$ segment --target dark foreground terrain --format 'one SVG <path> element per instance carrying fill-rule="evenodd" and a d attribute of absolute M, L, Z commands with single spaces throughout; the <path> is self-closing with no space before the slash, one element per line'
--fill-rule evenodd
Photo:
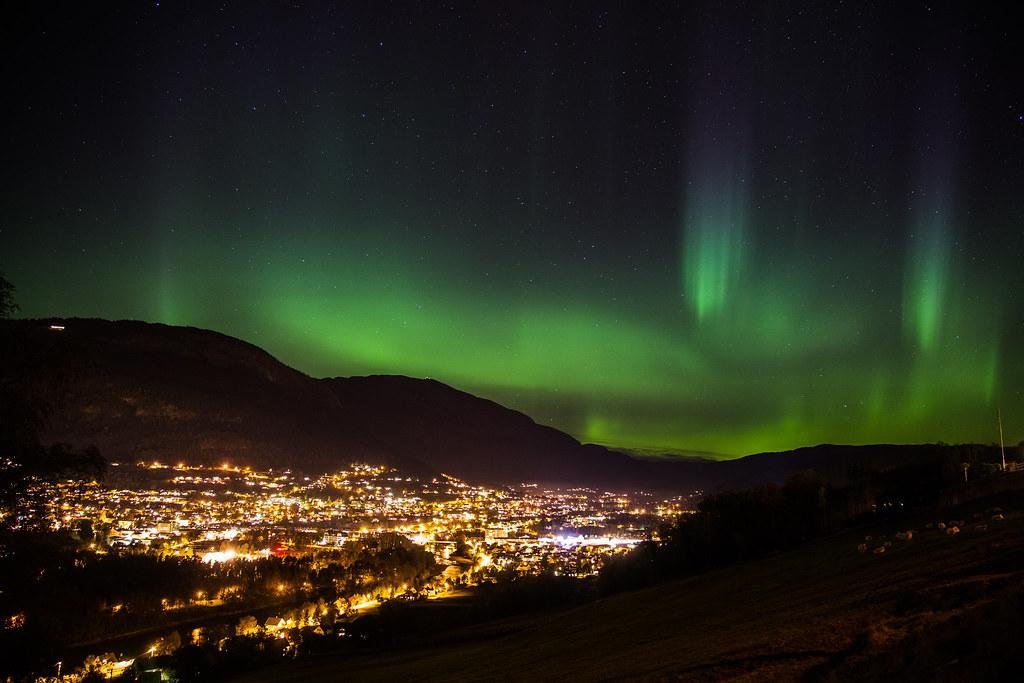
<path fill-rule="evenodd" d="M 1019 493 L 912 518 L 897 525 L 879 525 L 845 533 L 784 553 L 644 590 L 622 594 L 566 611 L 501 621 L 442 634 L 414 646 L 383 652 L 302 660 L 247 675 L 246 681 L 362 680 L 625 679 L 761 680 L 766 679 L 845 680 L 1011 680 L 1024 662 L 1019 640 L 1024 628 L 1024 497 Z M 966 520 L 956 536 L 934 527 L 934 523 Z M 914 528 L 912 540 L 896 540 L 895 532 Z M 993 519 L 995 505 L 1004 508 L 1004 519 Z M 892 543 L 882 555 L 872 551 L 887 542 Z M 866 553 L 857 548 L 871 534 Z"/>

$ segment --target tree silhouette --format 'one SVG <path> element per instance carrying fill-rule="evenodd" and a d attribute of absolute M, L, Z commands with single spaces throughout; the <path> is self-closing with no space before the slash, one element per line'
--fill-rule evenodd
<path fill-rule="evenodd" d="M 0 273 L 0 503 L 6 503 L 23 490 L 27 477 L 32 476 L 48 477 L 59 474 L 92 476 L 102 474 L 105 468 L 105 461 L 93 446 L 79 452 L 62 443 L 44 447 L 40 437 L 49 412 L 49 406 L 37 399 L 31 389 L 33 368 L 40 366 L 44 361 L 37 349 L 15 329 L 23 323 L 9 320 L 10 314 L 19 309 L 13 298 L 14 286 Z"/>
<path fill-rule="evenodd" d="M 13 298 L 13 294 L 15 290 L 14 285 L 6 279 L 2 273 L 0 273 L 0 319 L 8 319 L 15 312 L 19 309 Z"/>

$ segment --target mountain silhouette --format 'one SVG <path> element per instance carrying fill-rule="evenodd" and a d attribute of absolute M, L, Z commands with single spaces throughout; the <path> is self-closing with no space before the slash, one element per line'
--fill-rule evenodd
<path fill-rule="evenodd" d="M 696 458 L 639 458 L 600 446 L 582 443 L 521 413 L 433 380 L 393 375 L 316 379 L 283 364 L 259 347 L 214 331 L 141 322 L 91 319 L 6 320 L 2 323 L 28 360 L 9 372 L 20 372 L 37 399 L 50 408 L 44 441 L 97 446 L 108 460 L 246 464 L 261 468 L 290 468 L 317 475 L 357 461 L 387 464 L 417 475 L 449 474 L 475 482 L 502 484 L 533 482 L 597 486 L 619 489 L 635 487 L 678 490 L 736 488 L 784 479 L 795 471 L 812 468 L 840 482 L 851 464 L 868 460 L 875 466 L 927 457 L 941 446 L 818 446 L 718 462 Z"/>

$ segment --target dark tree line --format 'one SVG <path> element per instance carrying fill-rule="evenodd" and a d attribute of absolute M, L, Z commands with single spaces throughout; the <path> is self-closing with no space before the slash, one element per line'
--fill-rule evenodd
<path fill-rule="evenodd" d="M 741 491 L 721 493 L 703 498 L 696 513 L 684 515 L 661 529 L 661 543 L 645 542 L 625 557 L 609 561 L 601 572 L 601 587 L 606 593 L 641 586 L 780 550 L 812 538 L 833 527 L 836 518 L 829 506 L 829 486 L 813 470 L 793 474 L 782 487 L 773 484 Z"/>
<path fill-rule="evenodd" d="M 387 532 L 371 537 L 348 543 L 342 548 L 339 559 L 340 577 L 337 584 L 340 592 L 345 595 L 366 594 L 388 594 L 401 587 L 414 591 L 419 591 L 425 588 L 430 579 L 441 571 L 432 554 L 399 534 Z"/>
<path fill-rule="evenodd" d="M 230 597 L 226 609 L 252 608 L 298 600 L 322 600 L 327 602 L 357 594 L 379 594 L 387 598 L 398 586 L 421 588 L 440 571 L 430 553 L 397 534 L 385 534 L 351 542 L 328 557 L 276 557 L 211 565 L 194 558 L 168 557 L 125 551 L 99 556 L 82 549 L 82 543 L 69 534 L 13 532 L 0 532 L 0 540 L 8 550 L 0 558 L 0 574 L 3 590 L 0 594 L 0 615 L 22 614 L 25 620 L 21 628 L 0 630 L 0 672 L 23 671 L 55 659 L 63 649 L 72 644 L 115 637 L 134 630 L 171 624 L 199 613 L 188 606 L 200 595 L 211 598 L 226 590 Z"/>
<path fill-rule="evenodd" d="M 899 516 L 915 508 L 940 506 L 945 491 L 963 486 L 963 465 L 993 469 L 999 449 L 981 445 L 948 446 L 940 443 L 918 460 L 884 467 L 873 463 L 858 463 L 850 466 L 844 487 L 834 487 L 812 470 L 794 473 L 782 486 L 772 484 L 746 490 L 720 493 L 703 498 L 695 513 L 684 515 L 660 530 L 661 543 L 645 542 L 624 557 L 610 560 L 601 571 L 599 588 L 606 593 L 640 587 L 783 550 L 865 520 Z"/>

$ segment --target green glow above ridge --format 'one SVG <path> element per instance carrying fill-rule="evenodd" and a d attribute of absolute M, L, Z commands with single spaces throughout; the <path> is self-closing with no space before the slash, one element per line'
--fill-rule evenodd
<path fill-rule="evenodd" d="M 998 13 L 950 2 L 909 25 L 903 12 L 867 12 L 852 2 L 828 12 L 747 11 L 714 3 L 659 3 L 655 12 L 623 6 L 606 17 L 579 18 L 554 4 L 519 13 L 452 12 L 444 3 L 424 3 L 411 24 L 404 3 L 293 9 L 289 3 L 269 3 L 237 19 L 218 3 L 131 3 L 104 15 L 103 41 L 79 29 L 92 4 L 70 13 L 27 2 L 30 30 L 17 45 L 24 67 L 11 82 L 6 167 L 12 169 L 0 213 L 0 271 L 14 283 L 21 316 L 129 318 L 209 328 L 246 340 L 313 377 L 389 373 L 433 378 L 510 406 L 583 439 L 621 446 L 734 455 L 828 442 L 993 441 L 995 408 L 1001 408 L 1008 444 L 1024 439 L 1024 258 L 1024 105 L 1016 91 L 1019 49 Z M 54 68 L 54 45 L 80 58 Z"/>
<path fill-rule="evenodd" d="M 935 346 L 942 331 L 943 317 L 946 311 L 947 284 L 950 276 L 949 251 L 949 228 L 942 213 L 935 211 L 913 237 L 909 246 L 910 258 L 907 269 L 904 299 L 904 328 L 922 350 L 929 351 Z"/>
<path fill-rule="evenodd" d="M 700 322 L 723 310 L 734 289 L 743 263 L 743 219 L 736 208 L 725 203 L 714 208 L 695 209 L 687 221 L 684 255 L 685 273 L 685 292 L 690 306 Z M 695 201 L 699 206 L 704 206 L 705 202 Z"/>
<path fill-rule="evenodd" d="M 564 274 L 528 290 L 513 286 L 467 288 L 468 274 L 448 244 L 432 255 L 394 243 L 388 249 L 367 231 L 350 230 L 350 238 L 288 238 L 238 251 L 208 235 L 205 229 L 176 228 L 177 239 L 151 255 L 140 252 L 134 259 L 150 262 L 149 279 L 133 289 L 124 285 L 134 277 L 130 263 L 112 265 L 106 276 L 90 276 L 70 265 L 67 277 L 90 284 L 67 297 L 51 279 L 15 273 L 25 315 L 98 315 L 210 327 L 260 345 L 284 361 L 316 376 L 383 373 L 429 376 L 509 405 L 586 440 L 621 446 L 710 452 L 729 455 L 790 448 L 817 442 L 935 441 L 991 440 L 989 417 L 998 401 L 1010 421 L 1015 408 L 999 375 L 1006 362 L 998 306 L 976 304 L 997 299 L 999 289 L 977 274 L 945 267 L 941 323 L 925 345 L 917 333 L 902 341 L 899 285 L 878 291 L 882 271 L 864 278 L 863 258 L 839 254 L 819 265 L 800 257 L 750 260 L 728 290 L 727 303 L 702 320 L 675 305 L 667 275 L 633 279 L 620 285 L 622 303 L 591 296 L 604 274 L 600 269 Z M 114 291 L 136 292 L 110 307 Z M 495 276 L 509 282 L 514 271 L 495 268 Z"/>
<path fill-rule="evenodd" d="M 1015 342 L 1020 305 L 1011 286 L 1020 267 L 1013 251 L 972 236 L 986 229 L 967 212 L 955 213 L 954 186 L 937 171 L 918 180 L 926 190 L 872 212 L 848 198 L 845 183 L 815 187 L 814 156 L 792 147 L 777 171 L 759 173 L 746 114 L 716 102 L 717 85 L 706 100 L 695 101 L 690 142 L 679 175 L 664 182 L 664 211 L 645 213 L 639 201 L 606 218 L 603 208 L 578 209 L 572 180 L 559 190 L 552 182 L 552 207 L 533 216 L 519 201 L 490 188 L 476 204 L 461 199 L 479 178 L 437 181 L 429 200 L 360 173 L 367 167 L 391 174 L 402 148 L 361 150 L 357 134 L 327 146 L 357 157 L 344 175 L 320 153 L 317 135 L 303 141 L 317 155 L 292 165 L 302 177 L 287 193 L 276 169 L 244 191 L 209 192 L 192 171 L 192 157 L 151 181 L 152 199 L 85 252 L 73 241 L 22 240 L 3 262 L 25 316 L 90 316 L 138 319 L 211 328 L 259 345 L 284 362 L 316 377 L 387 373 L 431 377 L 512 407 L 579 438 L 615 446 L 739 455 L 821 443 L 992 441 L 992 410 L 1002 407 L 1009 444 L 1024 436 L 1021 356 Z M 71 230 L 74 214 L 51 217 L 53 231 Z M 536 195 L 544 197 L 544 177 L 537 176 Z M 237 154 L 251 153 L 238 141 Z"/>

